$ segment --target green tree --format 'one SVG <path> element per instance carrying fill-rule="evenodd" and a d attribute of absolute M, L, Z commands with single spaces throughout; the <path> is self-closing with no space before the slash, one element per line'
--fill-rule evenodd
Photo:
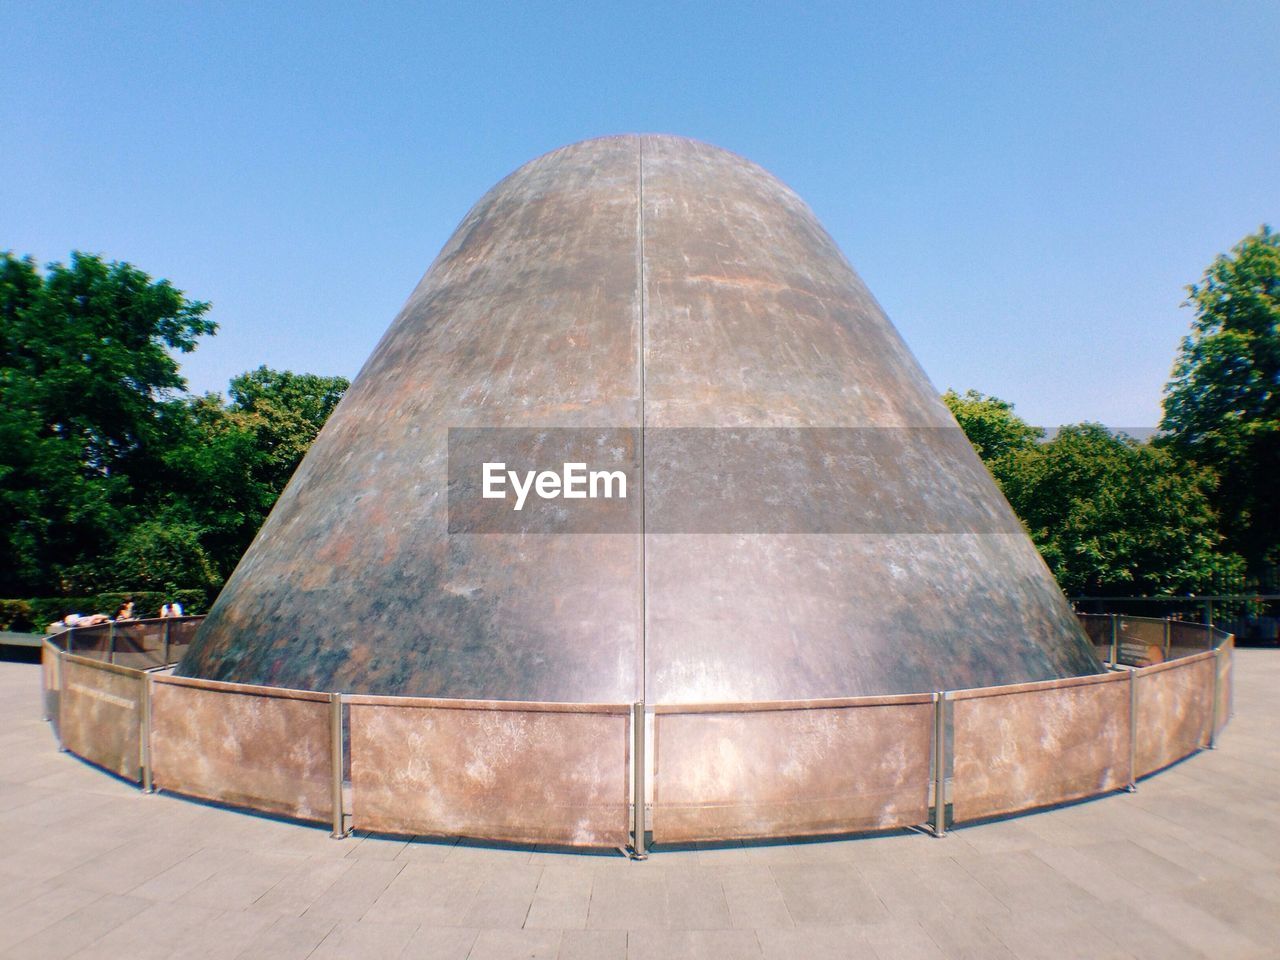
<path fill-rule="evenodd" d="M 15 594 L 48 591 L 52 585 L 72 589 L 71 575 L 109 551 L 149 497 L 158 442 L 162 439 L 161 412 L 165 399 L 185 386 L 172 352 L 190 352 L 200 336 L 213 333 L 217 326 L 205 316 L 209 304 L 188 299 L 165 280 L 155 281 L 132 265 L 74 252 L 69 266 L 53 262 L 42 275 L 31 259 L 0 252 L 0 593 Z"/>
<path fill-rule="evenodd" d="M 227 577 L 260 527 L 300 461 L 349 385 L 347 379 L 259 368 L 231 380 L 229 404 L 215 394 L 184 398 L 171 404 L 168 413 L 171 440 L 165 456 L 166 486 L 170 492 L 164 510 L 179 523 L 192 523 L 202 530 L 201 541 L 220 577 Z"/>
<path fill-rule="evenodd" d="M 1221 513 L 1228 544 L 1244 556 L 1253 575 L 1269 573 L 1280 560 L 1280 236 L 1264 225 L 1258 232 L 1245 237 L 1228 255 L 1217 256 L 1198 284 L 1190 285 L 1188 303 L 1196 312 L 1191 335 L 1184 339 L 1165 393 L 1162 442 L 1179 455 L 1216 470 L 1221 482 L 1212 496 Z"/>
<path fill-rule="evenodd" d="M 1043 431 L 1026 424 L 1006 401 L 971 390 L 961 396 L 950 390 L 943 398 L 1024 524 L 1063 589 L 1069 593 L 1107 595 L 1199 592 L 1211 589 L 1218 578 L 1239 574 L 1241 559 L 1221 550 L 1218 519 L 1211 501 L 1216 479 L 1212 471 L 1180 460 L 1170 451 L 1112 433 L 1100 424 L 1082 424 L 1063 428 L 1051 441 L 1043 442 Z"/>
<path fill-rule="evenodd" d="M 230 411 L 254 437 L 259 454 L 253 466 L 254 479 L 270 489 L 272 505 L 349 386 L 348 379 L 337 376 L 330 377 L 273 370 L 262 366 L 233 379 L 230 384 Z"/>
<path fill-rule="evenodd" d="M 192 525 L 200 531 L 200 540 L 219 578 L 226 577 L 255 533 L 274 498 L 271 490 L 254 480 L 252 465 L 259 457 L 255 436 L 228 411 L 222 397 L 213 393 L 195 397 L 184 397 L 172 402 L 166 411 L 166 427 L 169 440 L 162 458 L 164 494 L 157 510 L 173 524 Z"/>
<path fill-rule="evenodd" d="M 192 351 L 199 337 L 216 332 L 205 302 L 190 300 L 166 281 L 155 281 L 131 265 L 74 253 L 69 267 L 52 263 L 42 275 L 32 259 L 0 254 L 0 597 L 153 589 L 166 592 L 192 588 L 212 593 L 238 560 L 348 385 L 346 379 L 258 368 L 231 380 L 229 404 L 216 394 L 189 396 L 173 354 Z"/>
<path fill-rule="evenodd" d="M 1044 430 L 1028 424 L 1014 412 L 1014 404 L 972 389 L 961 395 L 950 389 L 941 397 L 980 456 L 1003 490 L 1014 481 L 1023 455 L 1036 449 L 1039 442 L 1044 436 Z"/>
<path fill-rule="evenodd" d="M 1052 440 L 1020 456 L 1005 491 L 1065 592 L 1074 594 L 1137 595 L 1201 592 L 1210 588 L 1217 578 L 1239 571 L 1240 558 L 1219 552 L 1218 519 L 1210 500 L 1216 481 L 1212 471 L 1180 461 L 1168 451 L 1113 433 L 1102 425 L 1086 423 L 1063 428 Z"/>
<path fill-rule="evenodd" d="M 171 595 L 179 590 L 198 589 L 210 594 L 221 586 L 222 580 L 201 540 L 204 531 L 196 524 L 171 517 L 158 517 L 137 523 L 126 532 L 104 565 L 108 570 L 107 589 L 136 589 L 162 592 Z"/>

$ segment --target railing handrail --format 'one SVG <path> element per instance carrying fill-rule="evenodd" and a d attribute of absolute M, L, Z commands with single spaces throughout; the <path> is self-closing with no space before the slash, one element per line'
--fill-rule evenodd
<path fill-rule="evenodd" d="M 1134 602 L 1193 603 L 1211 600 L 1246 601 L 1261 601 L 1280 600 L 1280 594 L 1272 593 L 1245 593 L 1241 594 L 1207 594 L 1110 596 L 1072 595 L 1067 597 L 1069 602 L 1083 601 L 1096 602 Z"/>
<path fill-rule="evenodd" d="M 558 702 L 349 693 L 338 691 L 311 691 L 303 689 L 217 681 L 228 688 L 255 688 L 284 696 L 299 695 L 318 697 L 341 696 L 346 703 L 397 705 L 447 709 L 493 709 L 535 712 L 572 712 L 576 710 L 620 710 L 631 705 L 619 702 Z M 887 705 L 924 702 L 935 695 L 937 691 L 902 694 L 872 694 L 848 697 L 769 701 L 715 701 L 669 704 L 645 703 L 648 710 L 666 713 L 694 713 L 816 709 Z M 1040 688 L 1051 689 L 1067 681 L 1106 676 L 1110 671 L 1102 673 L 1034 681 L 1020 681 L 977 688 L 956 688 L 943 691 L 948 697 L 977 690 L 1001 691 L 1005 688 L 1016 688 L 1018 692 Z M 1191 621 L 1168 620 L 1181 626 L 1201 629 L 1214 642 L 1205 649 L 1217 649 L 1234 635 L 1217 627 Z M 1121 614 L 1098 614 L 1076 614 L 1080 618 L 1118 619 L 1162 624 L 1169 618 L 1147 618 Z M 203 619 L 203 614 L 178 618 L 156 618 L 115 622 L 132 623 Z M 45 636 L 55 647 L 81 659 L 77 653 L 58 646 L 53 640 L 68 631 Z M 1196 652 L 1160 662 L 1171 663 L 1200 655 Z M 71 628 L 89 630 L 111 626 L 111 624 L 96 624 L 86 628 Z M 146 669 L 123 667 L 143 674 Z M 185 678 L 196 684 L 201 682 L 199 678 Z"/>

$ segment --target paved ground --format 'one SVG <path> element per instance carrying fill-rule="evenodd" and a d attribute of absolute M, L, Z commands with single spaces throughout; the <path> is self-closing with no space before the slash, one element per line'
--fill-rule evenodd
<path fill-rule="evenodd" d="M 941 840 L 913 834 L 818 843 L 661 851 L 643 863 L 598 856 L 362 837 L 333 842 L 326 832 L 140 792 L 58 752 L 39 714 L 39 666 L 0 662 L 0 958 L 439 958 L 803 958 L 1097 958 L 1280 957 L 1280 651 L 1245 650 L 1238 653 L 1237 714 L 1217 751 L 1203 753 L 1141 784 L 1139 792 L 955 832 Z"/>

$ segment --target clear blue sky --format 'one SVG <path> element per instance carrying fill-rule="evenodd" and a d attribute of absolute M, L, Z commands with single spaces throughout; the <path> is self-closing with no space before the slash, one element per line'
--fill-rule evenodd
<path fill-rule="evenodd" d="M 258 365 L 353 375 L 461 217 L 489 186 L 526 160 L 563 144 L 609 132 L 671 132 L 710 141 L 760 162 L 804 196 L 882 303 L 939 389 L 975 387 L 1012 401 L 1030 421 L 1051 424 L 1093 419 L 1121 427 L 1156 423 L 1162 385 L 1192 314 L 1178 304 L 1213 256 L 1265 221 L 1280 226 L 1280 3 L 809 4 L 511 3 L 300 4 L 34 3 L 0 0 L 0 247 L 51 261 L 79 248 L 130 261 L 212 304 L 222 331 L 183 362 L 193 390 L 224 389 L 229 376 Z"/>

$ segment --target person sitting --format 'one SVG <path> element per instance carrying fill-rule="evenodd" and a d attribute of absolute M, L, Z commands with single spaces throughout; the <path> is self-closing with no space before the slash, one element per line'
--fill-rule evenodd
<path fill-rule="evenodd" d="M 182 606 L 178 601 L 167 602 L 160 608 L 160 618 L 174 618 L 183 616 Z"/>
<path fill-rule="evenodd" d="M 126 596 L 115 616 L 115 620 L 119 621 L 124 620 L 130 620 L 134 619 L 134 604 L 131 597 Z"/>

